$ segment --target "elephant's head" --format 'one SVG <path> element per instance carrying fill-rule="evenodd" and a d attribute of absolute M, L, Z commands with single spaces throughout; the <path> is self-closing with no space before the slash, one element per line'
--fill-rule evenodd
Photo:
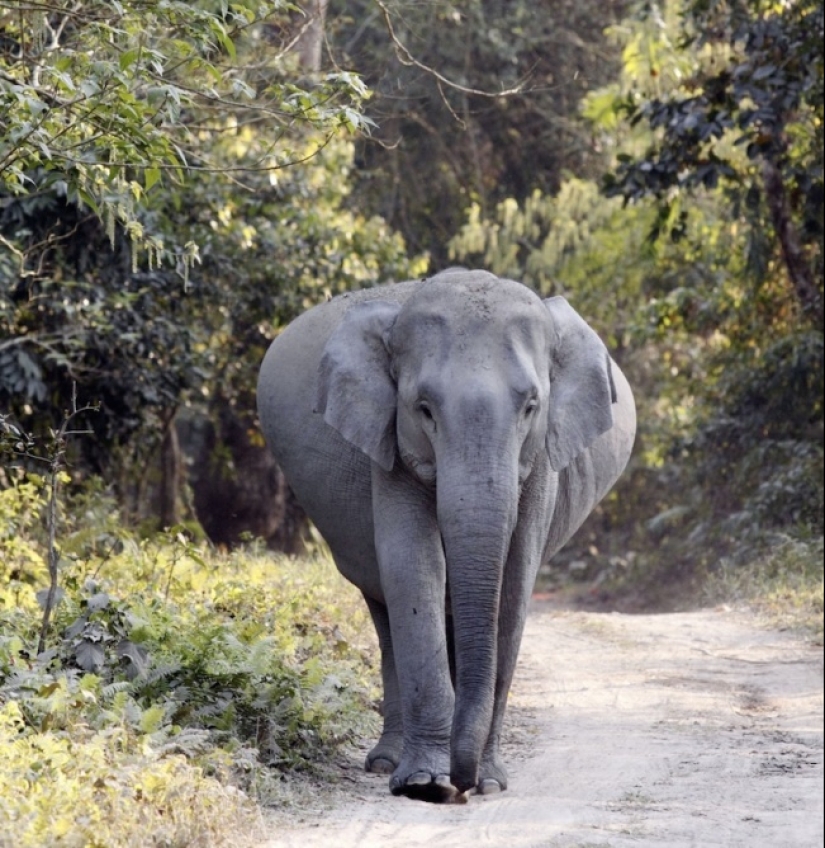
<path fill-rule="evenodd" d="M 445 554 L 455 632 L 456 660 L 456 712 L 453 725 L 453 761 L 460 763 L 453 780 L 460 789 L 473 785 L 480 752 L 489 731 L 496 663 L 496 630 L 503 569 L 519 514 L 520 490 L 540 459 L 558 472 L 612 425 L 611 401 L 615 399 L 608 354 L 598 337 L 561 297 L 542 300 L 525 286 L 484 272 L 451 270 L 424 282 L 404 304 L 374 299 L 352 307 L 328 341 L 320 367 L 318 408 L 329 425 L 386 471 L 411 476 L 433 490 Z"/>
<path fill-rule="evenodd" d="M 470 423 L 461 409 L 451 410 L 462 396 L 486 397 L 518 446 L 520 480 L 526 475 L 539 443 L 544 442 L 553 469 L 559 471 L 612 425 L 611 403 L 616 401 L 608 354 L 600 339 L 561 296 L 543 301 L 521 284 L 478 271 L 448 270 L 430 279 L 404 304 L 380 300 L 364 302 L 350 310 L 327 344 L 322 362 L 316 410 L 323 413 L 326 422 L 385 470 L 392 470 L 398 453 L 411 472 L 428 484 L 436 481 L 435 444 L 444 440 L 435 416 L 448 428 L 454 424 L 463 434 Z"/>

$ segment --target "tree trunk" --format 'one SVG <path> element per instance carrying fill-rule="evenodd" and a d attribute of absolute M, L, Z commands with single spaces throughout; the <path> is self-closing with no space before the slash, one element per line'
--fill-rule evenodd
<path fill-rule="evenodd" d="M 322 50 L 324 39 L 324 29 L 328 0 L 306 0 L 304 7 L 306 17 L 302 24 L 302 31 L 296 43 L 295 48 L 299 56 L 301 66 L 305 71 L 316 72 L 320 70 Z"/>
<path fill-rule="evenodd" d="M 172 527 L 180 523 L 180 514 L 178 506 L 178 495 L 181 485 L 181 471 L 182 467 L 180 447 L 175 422 L 175 415 L 172 415 L 167 424 L 161 448 L 161 474 L 159 498 L 159 510 L 160 526 L 164 529 Z"/>
<path fill-rule="evenodd" d="M 183 438 L 191 457 L 189 476 L 196 515 L 207 536 L 215 545 L 229 549 L 242 543 L 245 537 L 263 538 L 269 548 L 291 554 L 304 553 L 308 526 L 308 519 L 294 497 L 273 457 L 256 433 L 254 421 L 250 417 L 235 413 L 224 399 L 217 399 L 212 420 L 190 418 L 184 422 Z"/>
<path fill-rule="evenodd" d="M 299 556 L 306 553 L 306 547 L 308 523 L 308 517 L 284 479 L 279 469 L 283 494 L 283 510 L 280 524 L 275 532 L 267 538 L 267 544 L 271 549 L 281 551 L 287 554 Z"/>
<path fill-rule="evenodd" d="M 781 248 L 782 256 L 791 281 L 804 312 L 812 318 L 816 325 L 821 327 L 823 322 L 823 311 L 822 294 L 814 281 L 809 263 L 799 242 L 797 231 L 792 219 L 790 206 L 781 173 L 775 163 L 765 159 L 763 166 L 763 176 L 767 201 L 772 223 Z"/>

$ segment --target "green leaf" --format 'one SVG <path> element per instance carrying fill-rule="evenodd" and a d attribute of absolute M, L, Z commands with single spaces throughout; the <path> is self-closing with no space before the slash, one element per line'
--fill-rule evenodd
<path fill-rule="evenodd" d="M 237 56 L 235 45 L 222 26 L 216 22 L 213 26 L 213 31 L 219 42 L 223 46 L 230 58 L 234 61 L 236 60 Z"/>
<path fill-rule="evenodd" d="M 121 70 L 125 70 L 131 66 L 137 59 L 140 53 L 139 49 L 135 48 L 123 52 L 120 57 L 119 62 L 119 66 Z"/>
<path fill-rule="evenodd" d="M 83 189 L 78 188 L 77 191 L 78 196 L 96 215 L 100 216 L 100 208 L 96 199 L 88 192 Z"/>
<path fill-rule="evenodd" d="M 152 167 L 144 169 L 144 183 L 146 191 L 148 191 L 161 179 L 162 173 L 161 168 Z"/>
<path fill-rule="evenodd" d="M 85 639 L 76 646 L 74 653 L 75 660 L 78 666 L 86 671 L 96 671 L 102 667 L 105 661 L 105 653 L 102 647 L 98 644 Z"/>
<path fill-rule="evenodd" d="M 162 725 L 165 712 L 163 707 L 159 705 L 152 705 L 141 713 L 140 722 L 140 729 L 145 733 L 155 733 Z"/>

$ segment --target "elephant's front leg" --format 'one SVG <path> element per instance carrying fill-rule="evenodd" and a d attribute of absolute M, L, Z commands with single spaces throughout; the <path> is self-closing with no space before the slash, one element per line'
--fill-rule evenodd
<path fill-rule="evenodd" d="M 512 539 L 503 577 L 498 628 L 497 667 L 493 715 L 490 732 L 482 757 L 476 791 L 480 794 L 489 794 L 505 790 L 507 786 L 507 774 L 500 752 L 501 733 L 510 688 L 516 665 L 530 599 L 542 557 L 552 510 L 557 498 L 558 478 L 545 464 L 538 466 L 524 484 L 520 500 L 519 521 Z"/>
<path fill-rule="evenodd" d="M 375 536 L 383 593 L 389 615 L 392 649 L 398 683 L 403 723 L 403 743 L 400 761 L 390 779 L 390 789 L 395 794 L 435 801 L 448 801 L 457 793 L 450 780 L 450 738 L 454 705 L 454 693 L 450 677 L 445 622 L 446 568 L 441 538 L 436 519 L 433 494 L 401 469 L 388 473 L 373 467 L 373 493 Z"/>

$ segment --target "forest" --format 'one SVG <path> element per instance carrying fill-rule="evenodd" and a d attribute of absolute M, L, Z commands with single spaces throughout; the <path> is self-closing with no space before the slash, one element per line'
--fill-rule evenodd
<path fill-rule="evenodd" d="M 821 641 L 823 604 L 823 58 L 825 4 L 818 0 L 453 0 L 37 0 L 0 0 L 0 748 L 0 845 L 28 845 L 231 845 L 239 827 L 254 829 L 257 805 L 285 803 L 283 776 L 307 773 L 363 729 L 363 706 L 375 700 L 375 663 L 356 596 L 346 598 L 322 545 L 265 446 L 256 417 L 255 386 L 262 355 L 281 329 L 307 308 L 342 292 L 429 275 L 456 264 L 523 281 L 543 297 L 562 294 L 598 331 L 633 386 L 640 421 L 634 455 L 621 481 L 539 580 L 580 604 L 631 611 L 746 602 Z M 196 798 L 176 819 L 171 798 Z"/>

